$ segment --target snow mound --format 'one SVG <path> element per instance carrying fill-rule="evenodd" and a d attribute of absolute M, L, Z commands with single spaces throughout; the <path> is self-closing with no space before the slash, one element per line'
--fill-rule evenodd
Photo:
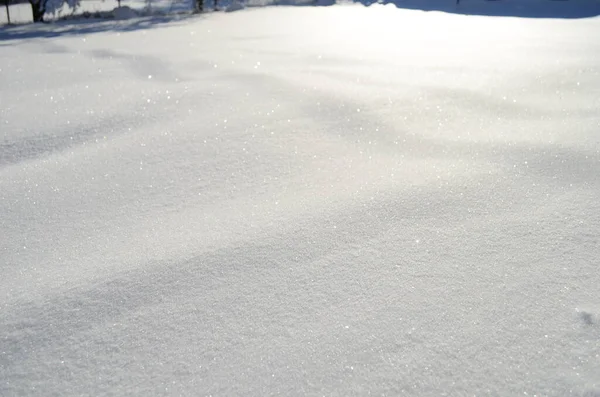
<path fill-rule="evenodd" d="M 114 9 L 113 14 L 114 18 L 118 20 L 125 20 L 137 17 L 137 12 L 131 8 L 127 6 L 122 6 Z"/>

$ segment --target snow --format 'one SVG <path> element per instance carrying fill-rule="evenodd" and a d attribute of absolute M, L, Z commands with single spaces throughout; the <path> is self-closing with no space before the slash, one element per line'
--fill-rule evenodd
<path fill-rule="evenodd" d="M 600 134 L 600 41 L 600 19 L 539 19 L 457 15 L 400 9 L 390 5 L 250 9 L 176 20 L 155 19 L 15 26 L 0 31 L 0 395 L 416 395 L 501 395 L 594 396 L 600 394 Z"/>

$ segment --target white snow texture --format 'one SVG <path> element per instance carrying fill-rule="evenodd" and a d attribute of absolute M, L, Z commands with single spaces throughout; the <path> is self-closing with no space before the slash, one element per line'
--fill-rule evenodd
<path fill-rule="evenodd" d="M 281 7 L 214 14 L 170 22 L 153 20 L 19 26 L 0 30 L 0 396 L 159 395 L 264 396 L 268 395 L 407 396 L 600 396 L 600 19 L 512 18 L 427 13 L 384 6 L 339 5 L 330 7 Z"/>

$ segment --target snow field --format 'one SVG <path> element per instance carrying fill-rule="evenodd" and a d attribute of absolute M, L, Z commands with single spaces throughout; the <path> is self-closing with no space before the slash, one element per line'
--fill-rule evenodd
<path fill-rule="evenodd" d="M 499 395 L 594 396 L 600 392 L 600 275 L 598 269 L 600 213 L 600 62 L 600 19 L 544 20 L 466 16 L 403 10 L 390 6 L 348 6 L 254 9 L 167 22 L 116 21 L 17 27 L 0 31 L 0 332 L 0 395 L 372 395 Z"/>

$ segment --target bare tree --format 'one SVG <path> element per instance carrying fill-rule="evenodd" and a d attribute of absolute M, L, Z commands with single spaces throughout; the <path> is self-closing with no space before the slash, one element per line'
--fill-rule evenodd
<path fill-rule="evenodd" d="M 44 22 L 44 17 L 47 12 L 51 13 L 61 9 L 65 3 L 73 10 L 77 8 L 80 4 L 80 0 L 29 0 L 32 10 L 33 22 Z"/>
<path fill-rule="evenodd" d="M 11 24 L 10 17 L 10 8 L 9 6 L 10 0 L 4 0 L 5 8 L 6 6 L 7 23 L 10 24 Z"/>
<path fill-rule="evenodd" d="M 48 1 L 49 0 L 29 0 L 32 10 L 33 22 L 43 22 L 44 16 L 46 12 L 46 8 Z"/>

